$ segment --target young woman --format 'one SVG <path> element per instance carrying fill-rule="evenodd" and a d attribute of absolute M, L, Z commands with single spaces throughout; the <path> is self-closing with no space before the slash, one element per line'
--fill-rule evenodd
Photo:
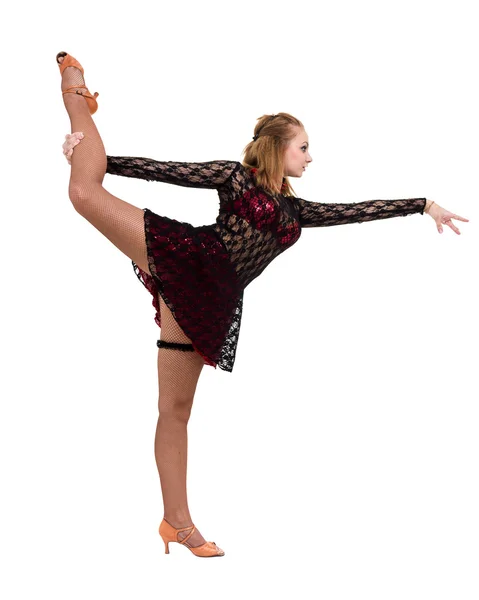
<path fill-rule="evenodd" d="M 71 169 L 69 196 L 76 210 L 132 260 L 135 273 L 152 295 L 156 322 L 162 330 L 158 342 L 159 416 L 155 440 L 155 455 L 161 483 L 164 506 L 164 517 L 159 530 L 168 553 L 170 540 L 185 544 L 196 556 L 221 556 L 225 553 L 213 542 L 206 542 L 194 525 L 188 508 L 186 491 L 187 427 L 197 383 L 204 364 L 232 372 L 241 324 L 243 292 L 250 282 L 261 274 L 270 262 L 298 240 L 303 227 L 318 227 L 388 218 L 426 212 L 433 218 L 440 234 L 444 224 L 460 234 L 452 220 L 469 221 L 424 198 L 327 204 L 296 198 L 288 178 L 301 176 L 311 162 L 308 136 L 301 121 L 286 113 L 262 116 L 256 125 L 253 138 L 245 148 L 243 161 L 216 160 L 202 163 L 162 162 L 147 158 L 106 156 L 104 146 L 91 116 L 97 111 L 96 93 L 92 96 L 85 85 L 82 66 L 66 52 L 60 52 L 57 57 L 61 75 L 64 103 L 70 118 L 73 135 L 67 135 L 63 148 Z M 214 224 L 199 227 L 155 214 L 147 208 L 141 209 L 110 194 L 102 185 L 105 173 L 191 187 L 217 189 L 220 200 L 219 214 Z"/>

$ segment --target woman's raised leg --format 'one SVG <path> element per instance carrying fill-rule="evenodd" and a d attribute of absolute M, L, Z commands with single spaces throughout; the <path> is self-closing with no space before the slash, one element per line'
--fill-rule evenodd
<path fill-rule="evenodd" d="M 71 122 L 72 132 L 81 131 L 85 134 L 80 144 L 76 146 L 71 158 L 71 174 L 69 188 L 69 195 L 76 211 L 84 217 L 119 249 L 143 270 L 149 273 L 144 230 L 144 214 L 143 210 L 116 197 L 103 188 L 102 184 L 106 170 L 107 160 L 103 143 L 90 113 L 86 99 L 76 93 L 66 93 L 62 97 Z M 85 85 L 81 71 L 75 67 L 68 67 L 63 71 L 61 87 L 62 91 L 70 87 Z M 62 62 L 63 58 L 59 57 L 58 62 Z"/>
<path fill-rule="evenodd" d="M 187 426 L 199 377 L 205 362 L 196 351 L 188 351 L 161 346 L 158 350 L 159 412 L 155 441 L 155 456 L 160 478 L 164 509 L 164 519 L 176 528 L 188 527 L 194 524 L 190 514 L 187 499 Z M 161 316 L 161 340 L 186 344 L 191 342 L 179 326 L 163 299 L 159 296 Z M 193 547 L 202 545 L 206 541 L 197 529 L 186 543 Z M 179 534 L 180 539 L 186 537 L 190 532 L 186 531 Z"/>

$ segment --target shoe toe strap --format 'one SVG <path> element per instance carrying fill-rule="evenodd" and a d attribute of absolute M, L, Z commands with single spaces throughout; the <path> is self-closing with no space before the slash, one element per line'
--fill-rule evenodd
<path fill-rule="evenodd" d="M 185 543 L 193 534 L 196 528 L 195 526 L 192 526 L 192 530 L 190 532 L 184 539 L 180 540 L 178 540 L 180 544 L 185 544 Z M 189 528 L 187 528 L 182 529 L 185 530 Z"/>

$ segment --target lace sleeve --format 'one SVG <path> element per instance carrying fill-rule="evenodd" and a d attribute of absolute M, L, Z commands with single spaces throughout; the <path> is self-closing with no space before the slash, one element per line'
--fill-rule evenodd
<path fill-rule="evenodd" d="M 426 204 L 426 198 L 420 198 L 389 200 L 374 200 L 355 203 L 323 203 L 306 201 L 300 198 L 292 198 L 293 202 L 298 210 L 300 226 L 305 227 L 313 227 L 330 226 L 383 219 L 423 212 Z"/>
<path fill-rule="evenodd" d="M 142 157 L 125 157 L 107 156 L 107 173 L 128 177 L 168 183 L 188 187 L 216 189 L 227 181 L 239 163 L 234 161 L 219 160 L 197 163 L 168 161 L 164 162 Z"/>

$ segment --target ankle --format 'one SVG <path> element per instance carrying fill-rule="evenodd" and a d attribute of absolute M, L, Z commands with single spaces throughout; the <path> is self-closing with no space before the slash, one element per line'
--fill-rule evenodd
<path fill-rule="evenodd" d="M 171 525 L 177 529 L 179 528 L 190 527 L 194 525 L 189 513 L 170 513 L 164 512 L 164 519 Z"/>
<path fill-rule="evenodd" d="M 63 99 L 65 106 L 71 107 L 75 107 L 76 110 L 83 110 L 90 114 L 87 102 L 85 98 L 80 94 L 72 93 L 68 92 L 68 93 L 63 94 Z"/>

